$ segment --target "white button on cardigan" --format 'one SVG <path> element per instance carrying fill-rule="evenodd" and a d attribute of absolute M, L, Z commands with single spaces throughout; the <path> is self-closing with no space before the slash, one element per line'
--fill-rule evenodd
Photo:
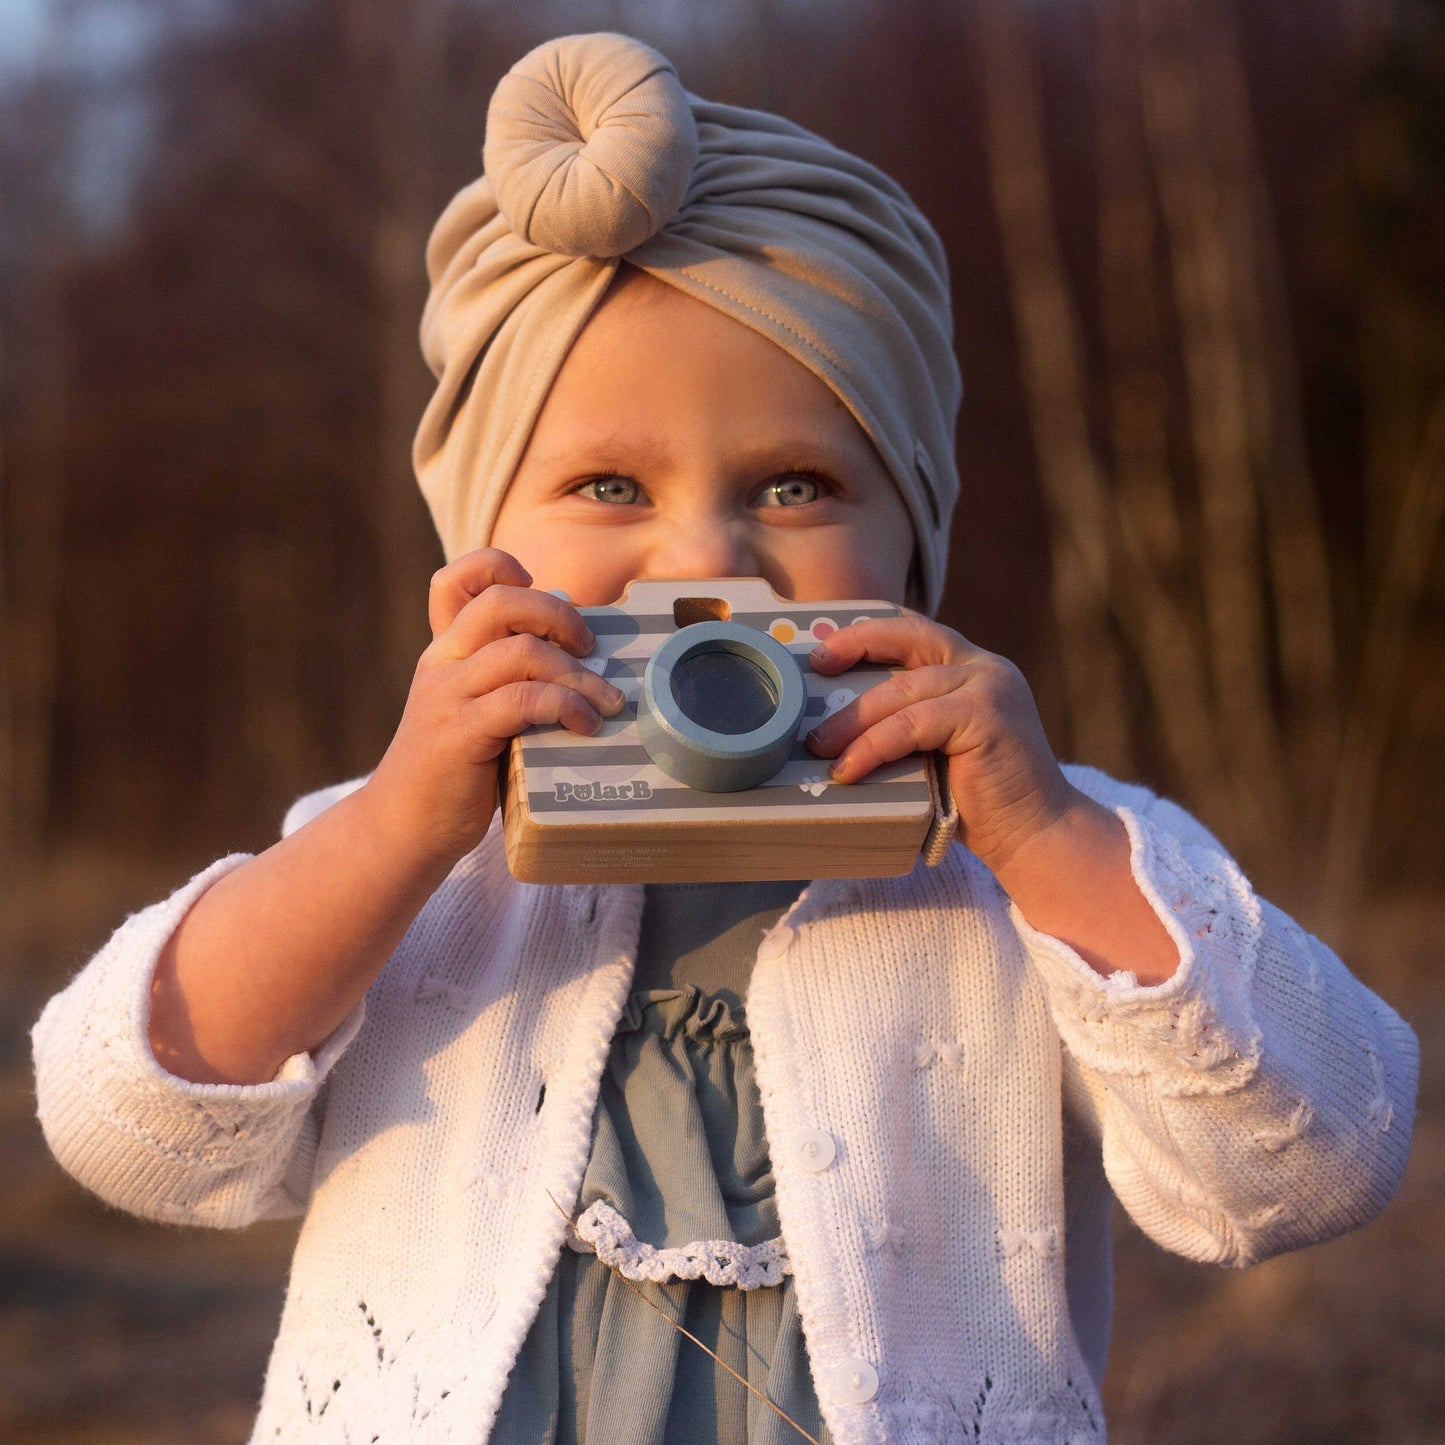
<path fill-rule="evenodd" d="M 873 1399 L 879 1389 L 879 1376 L 872 1364 L 863 1359 L 852 1358 L 842 1361 L 834 1370 L 832 1378 L 833 1394 L 840 1402 L 852 1405 L 864 1404 Z"/>
<path fill-rule="evenodd" d="M 836 1144 L 832 1135 L 822 1129 L 806 1128 L 794 1135 L 791 1144 L 792 1161 L 801 1168 L 812 1173 L 820 1173 L 830 1168 L 836 1158 Z"/>

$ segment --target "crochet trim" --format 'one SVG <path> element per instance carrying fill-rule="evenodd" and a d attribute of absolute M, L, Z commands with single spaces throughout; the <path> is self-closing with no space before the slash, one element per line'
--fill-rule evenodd
<path fill-rule="evenodd" d="M 630 1280 L 655 1282 L 704 1279 L 711 1284 L 747 1290 L 778 1286 L 793 1269 L 781 1236 L 750 1247 L 731 1240 L 705 1240 L 662 1250 L 638 1240 L 626 1219 L 604 1200 L 598 1200 L 579 1216 L 569 1233 L 568 1244 L 578 1252 L 589 1252 Z"/>

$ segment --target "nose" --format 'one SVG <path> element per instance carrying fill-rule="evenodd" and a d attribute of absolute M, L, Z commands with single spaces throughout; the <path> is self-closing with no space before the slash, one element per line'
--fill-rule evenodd
<path fill-rule="evenodd" d="M 652 548 L 647 559 L 647 576 L 659 579 L 697 579 L 754 576 L 761 575 L 760 557 L 742 527 L 723 517 L 699 515 L 679 520 Z"/>

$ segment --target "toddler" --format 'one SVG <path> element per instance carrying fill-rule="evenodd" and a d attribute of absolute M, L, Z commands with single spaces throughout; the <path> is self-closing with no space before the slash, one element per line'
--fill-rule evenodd
<path fill-rule="evenodd" d="M 1020 672 L 935 621 L 957 482 L 951 440 L 958 398 L 944 255 L 927 222 L 887 176 L 783 120 L 690 97 L 661 55 L 606 33 L 555 40 L 522 59 L 497 89 L 487 120 L 485 175 L 453 200 L 432 236 L 423 344 L 439 383 L 415 443 L 417 470 L 450 559 L 430 582 L 431 633 L 394 739 L 372 776 L 295 804 L 277 846 L 254 858 L 229 856 L 126 924 L 45 1011 L 34 1032 L 40 1117 L 58 1160 L 105 1200 L 155 1220 L 233 1228 L 263 1217 L 305 1215 L 253 1439 L 257 1442 L 975 1442 L 1098 1443 L 1111 1306 L 1108 1207 L 1114 1195 L 1152 1239 L 1195 1260 L 1241 1265 L 1363 1224 L 1391 1198 L 1407 1158 L 1417 1063 L 1412 1032 L 1325 948 L 1261 898 L 1202 825 L 1145 790 L 1054 761 Z M 584 663 L 595 641 L 576 607 L 614 602 L 633 578 L 757 577 L 798 602 L 882 597 L 907 609 L 829 635 L 807 664 L 828 676 L 865 661 L 901 669 L 818 725 L 806 740 L 841 785 L 922 749 L 942 754 L 960 818 L 945 861 L 900 878 L 670 886 L 525 886 L 507 873 L 497 818 L 498 761 L 512 736 L 539 722 L 590 735 L 624 707 L 624 693 Z"/>

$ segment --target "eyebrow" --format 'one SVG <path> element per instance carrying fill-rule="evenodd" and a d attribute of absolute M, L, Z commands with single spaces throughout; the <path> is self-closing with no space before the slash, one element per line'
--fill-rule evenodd
<path fill-rule="evenodd" d="M 578 440 L 547 452 L 537 459 L 540 466 L 547 469 L 596 470 L 604 463 L 608 466 L 637 462 L 651 468 L 666 463 L 667 457 L 665 450 L 651 441 L 614 435 L 599 435 Z"/>
<path fill-rule="evenodd" d="M 648 438 L 626 437 L 613 434 L 590 438 L 553 450 L 537 460 L 543 469 L 627 471 L 635 467 L 647 470 L 667 470 L 673 459 L 669 449 Z M 846 471 L 865 461 L 861 448 L 854 450 L 810 437 L 784 437 L 739 446 L 725 459 L 730 467 L 747 470 L 812 464 L 826 470 Z"/>
<path fill-rule="evenodd" d="M 786 438 L 762 443 L 752 449 L 743 451 L 740 460 L 745 464 L 758 465 L 767 464 L 784 465 L 807 461 L 812 461 L 825 468 L 842 471 L 862 458 L 863 448 L 858 448 L 857 452 L 813 438 Z"/>

